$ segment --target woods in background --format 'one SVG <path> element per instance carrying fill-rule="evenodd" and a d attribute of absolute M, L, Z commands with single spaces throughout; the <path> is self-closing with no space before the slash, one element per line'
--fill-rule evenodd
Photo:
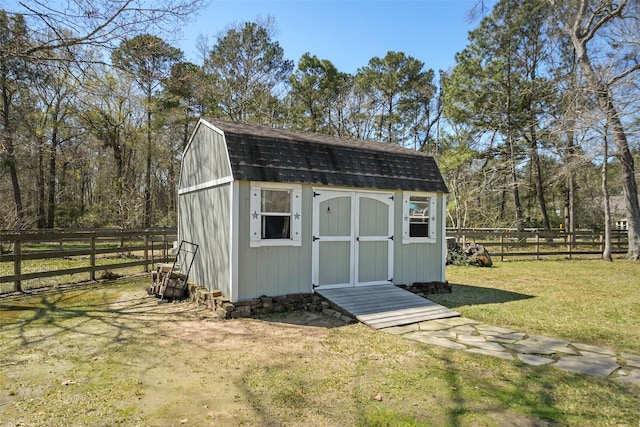
<path fill-rule="evenodd" d="M 619 198 L 632 240 L 640 247 L 640 222 L 634 160 L 638 158 L 638 90 L 640 10 L 637 2 L 609 1 L 501 0 L 478 24 L 450 70 L 433 70 L 423 61 L 402 52 L 389 52 L 383 57 L 375 57 L 352 74 L 340 71 L 329 61 L 307 52 L 294 63 L 279 44 L 273 18 L 238 24 L 221 31 L 210 45 L 204 37 L 199 41 L 200 63 L 185 62 L 182 52 L 163 39 L 160 27 L 179 22 L 201 6 L 199 1 L 163 2 L 160 8 L 109 9 L 114 2 L 76 2 L 80 10 L 68 17 L 30 1 L 31 11 L 0 11 L 0 136 L 0 192 L 0 228 L 100 227 L 104 226 L 139 227 L 175 225 L 176 190 L 181 156 L 197 118 L 203 116 L 396 144 L 434 154 L 449 186 L 448 226 L 463 228 L 474 227 L 605 228 L 602 167 L 606 165 L 606 193 Z"/>

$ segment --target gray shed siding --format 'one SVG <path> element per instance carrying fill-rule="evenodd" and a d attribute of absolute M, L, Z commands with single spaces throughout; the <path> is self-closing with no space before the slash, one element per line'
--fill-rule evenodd
<path fill-rule="evenodd" d="M 189 145 L 182 160 L 180 175 L 180 185 L 179 189 L 183 189 L 228 177 L 232 175 L 225 142 L 224 138 L 221 134 L 209 127 L 204 123 L 200 123 L 195 130 Z"/>
<path fill-rule="evenodd" d="M 204 124 L 200 124 L 195 130 L 182 160 L 178 193 L 179 202 L 178 211 L 178 239 L 187 241 L 200 245 L 190 273 L 189 281 L 212 289 L 221 289 L 227 296 L 231 290 L 231 203 L 233 197 L 231 172 L 224 137 Z"/>
<path fill-rule="evenodd" d="M 445 263 L 444 244 L 445 246 L 444 205 L 446 199 L 444 194 L 437 194 L 437 222 L 436 226 L 438 231 L 435 243 L 402 243 L 402 191 L 396 191 L 395 215 L 396 219 L 394 235 L 399 237 L 394 240 L 395 244 L 394 251 L 394 283 L 410 285 L 416 282 L 444 281 Z"/>
<path fill-rule="evenodd" d="M 178 238 L 198 244 L 199 248 L 188 281 L 203 286 L 209 289 L 220 289 L 226 295 L 230 295 L 231 289 L 231 206 L 232 184 L 225 184 L 220 186 L 192 192 L 180 196 L 179 213 Z"/>
<path fill-rule="evenodd" d="M 311 280 L 311 263 L 312 259 L 311 234 L 312 186 L 303 186 L 302 193 L 302 245 L 298 247 L 286 246 L 266 246 L 255 248 L 250 247 L 250 204 L 251 184 L 246 181 L 238 181 L 239 212 L 238 235 L 235 242 L 238 248 L 238 288 L 237 300 L 247 300 L 265 295 L 272 296 L 300 293 L 308 293 L 312 291 Z"/>

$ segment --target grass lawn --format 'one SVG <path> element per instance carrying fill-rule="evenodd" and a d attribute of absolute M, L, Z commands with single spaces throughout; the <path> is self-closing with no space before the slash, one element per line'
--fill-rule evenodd
<path fill-rule="evenodd" d="M 597 260 L 523 261 L 500 262 L 489 268 L 447 266 L 446 276 L 453 289 L 452 294 L 434 295 L 433 300 L 475 320 L 537 334 L 606 347 L 616 350 L 640 354 L 640 263 L 623 260 L 618 260 L 612 263 Z"/>
<path fill-rule="evenodd" d="M 147 279 L 121 280 L 104 285 L 0 299 L 0 426 L 134 425 L 149 426 L 199 425 L 306 426 L 637 426 L 640 407 L 640 387 L 611 380 L 569 373 L 546 366 L 539 367 L 424 344 L 357 324 L 345 325 L 321 314 L 299 312 L 256 319 L 216 320 L 186 304 L 160 304 L 143 292 Z M 610 264 L 594 261 L 559 262 L 505 262 L 488 269 L 468 267 L 448 267 L 448 281 L 456 284 L 452 294 L 433 297 L 468 317 L 509 328 L 561 338 L 569 338 L 637 354 L 640 325 L 637 293 L 640 264 L 621 261 Z"/>

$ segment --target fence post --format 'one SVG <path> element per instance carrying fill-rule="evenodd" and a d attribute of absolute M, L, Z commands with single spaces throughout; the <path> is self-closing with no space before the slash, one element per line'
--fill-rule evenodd
<path fill-rule="evenodd" d="M 146 262 L 145 261 L 144 268 L 144 272 L 147 273 L 149 272 L 149 254 L 148 250 L 149 240 L 149 235 L 145 233 L 144 238 L 144 247 L 145 245 L 144 252 L 144 258 Z"/>
<path fill-rule="evenodd" d="M 14 275 L 19 276 L 21 273 L 21 242 L 17 238 L 14 242 L 14 253 L 15 257 L 14 264 Z M 14 282 L 14 292 L 22 292 L 21 283 L 19 279 Z"/>
<path fill-rule="evenodd" d="M 604 233 L 601 233 L 599 236 L 600 249 L 600 253 L 603 253 L 604 251 L 604 244 L 605 238 Z"/>
<path fill-rule="evenodd" d="M 504 261 L 504 233 L 501 233 L 500 238 L 500 258 L 501 262 Z"/>
<path fill-rule="evenodd" d="M 572 253 L 573 243 L 574 245 L 576 241 L 576 237 L 575 232 L 569 235 L 571 236 L 571 239 L 570 239 L 572 243 L 569 244 L 567 250 L 568 248 L 568 259 L 572 259 Z"/>
<path fill-rule="evenodd" d="M 539 260 L 540 258 L 540 239 L 539 232 L 536 232 L 536 260 Z"/>
<path fill-rule="evenodd" d="M 94 231 L 91 235 L 90 240 L 90 248 L 91 252 L 90 257 L 90 265 L 91 269 L 90 274 L 90 279 L 91 281 L 95 281 L 95 277 L 96 257 L 96 248 L 95 244 L 96 240 L 95 236 L 95 232 Z"/>

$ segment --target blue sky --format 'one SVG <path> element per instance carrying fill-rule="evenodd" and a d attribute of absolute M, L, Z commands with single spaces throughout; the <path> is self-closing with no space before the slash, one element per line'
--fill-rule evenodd
<path fill-rule="evenodd" d="M 308 52 L 322 59 L 328 59 L 342 72 L 354 73 L 375 56 L 384 57 L 388 51 L 401 51 L 422 61 L 429 68 L 446 70 L 453 67 L 455 54 L 466 46 L 468 32 L 476 26 L 478 22 L 469 23 L 466 16 L 477 0 L 267 0 L 263 1 L 245 0 L 212 0 L 209 6 L 189 25 L 185 27 L 182 39 L 175 42 L 185 53 L 188 60 L 199 63 L 200 59 L 196 47 L 196 40 L 199 34 L 207 35 L 211 43 L 215 42 L 216 36 L 231 25 L 272 16 L 275 20 L 279 32 L 274 38 L 284 49 L 285 57 L 297 63 L 302 54 Z"/>

